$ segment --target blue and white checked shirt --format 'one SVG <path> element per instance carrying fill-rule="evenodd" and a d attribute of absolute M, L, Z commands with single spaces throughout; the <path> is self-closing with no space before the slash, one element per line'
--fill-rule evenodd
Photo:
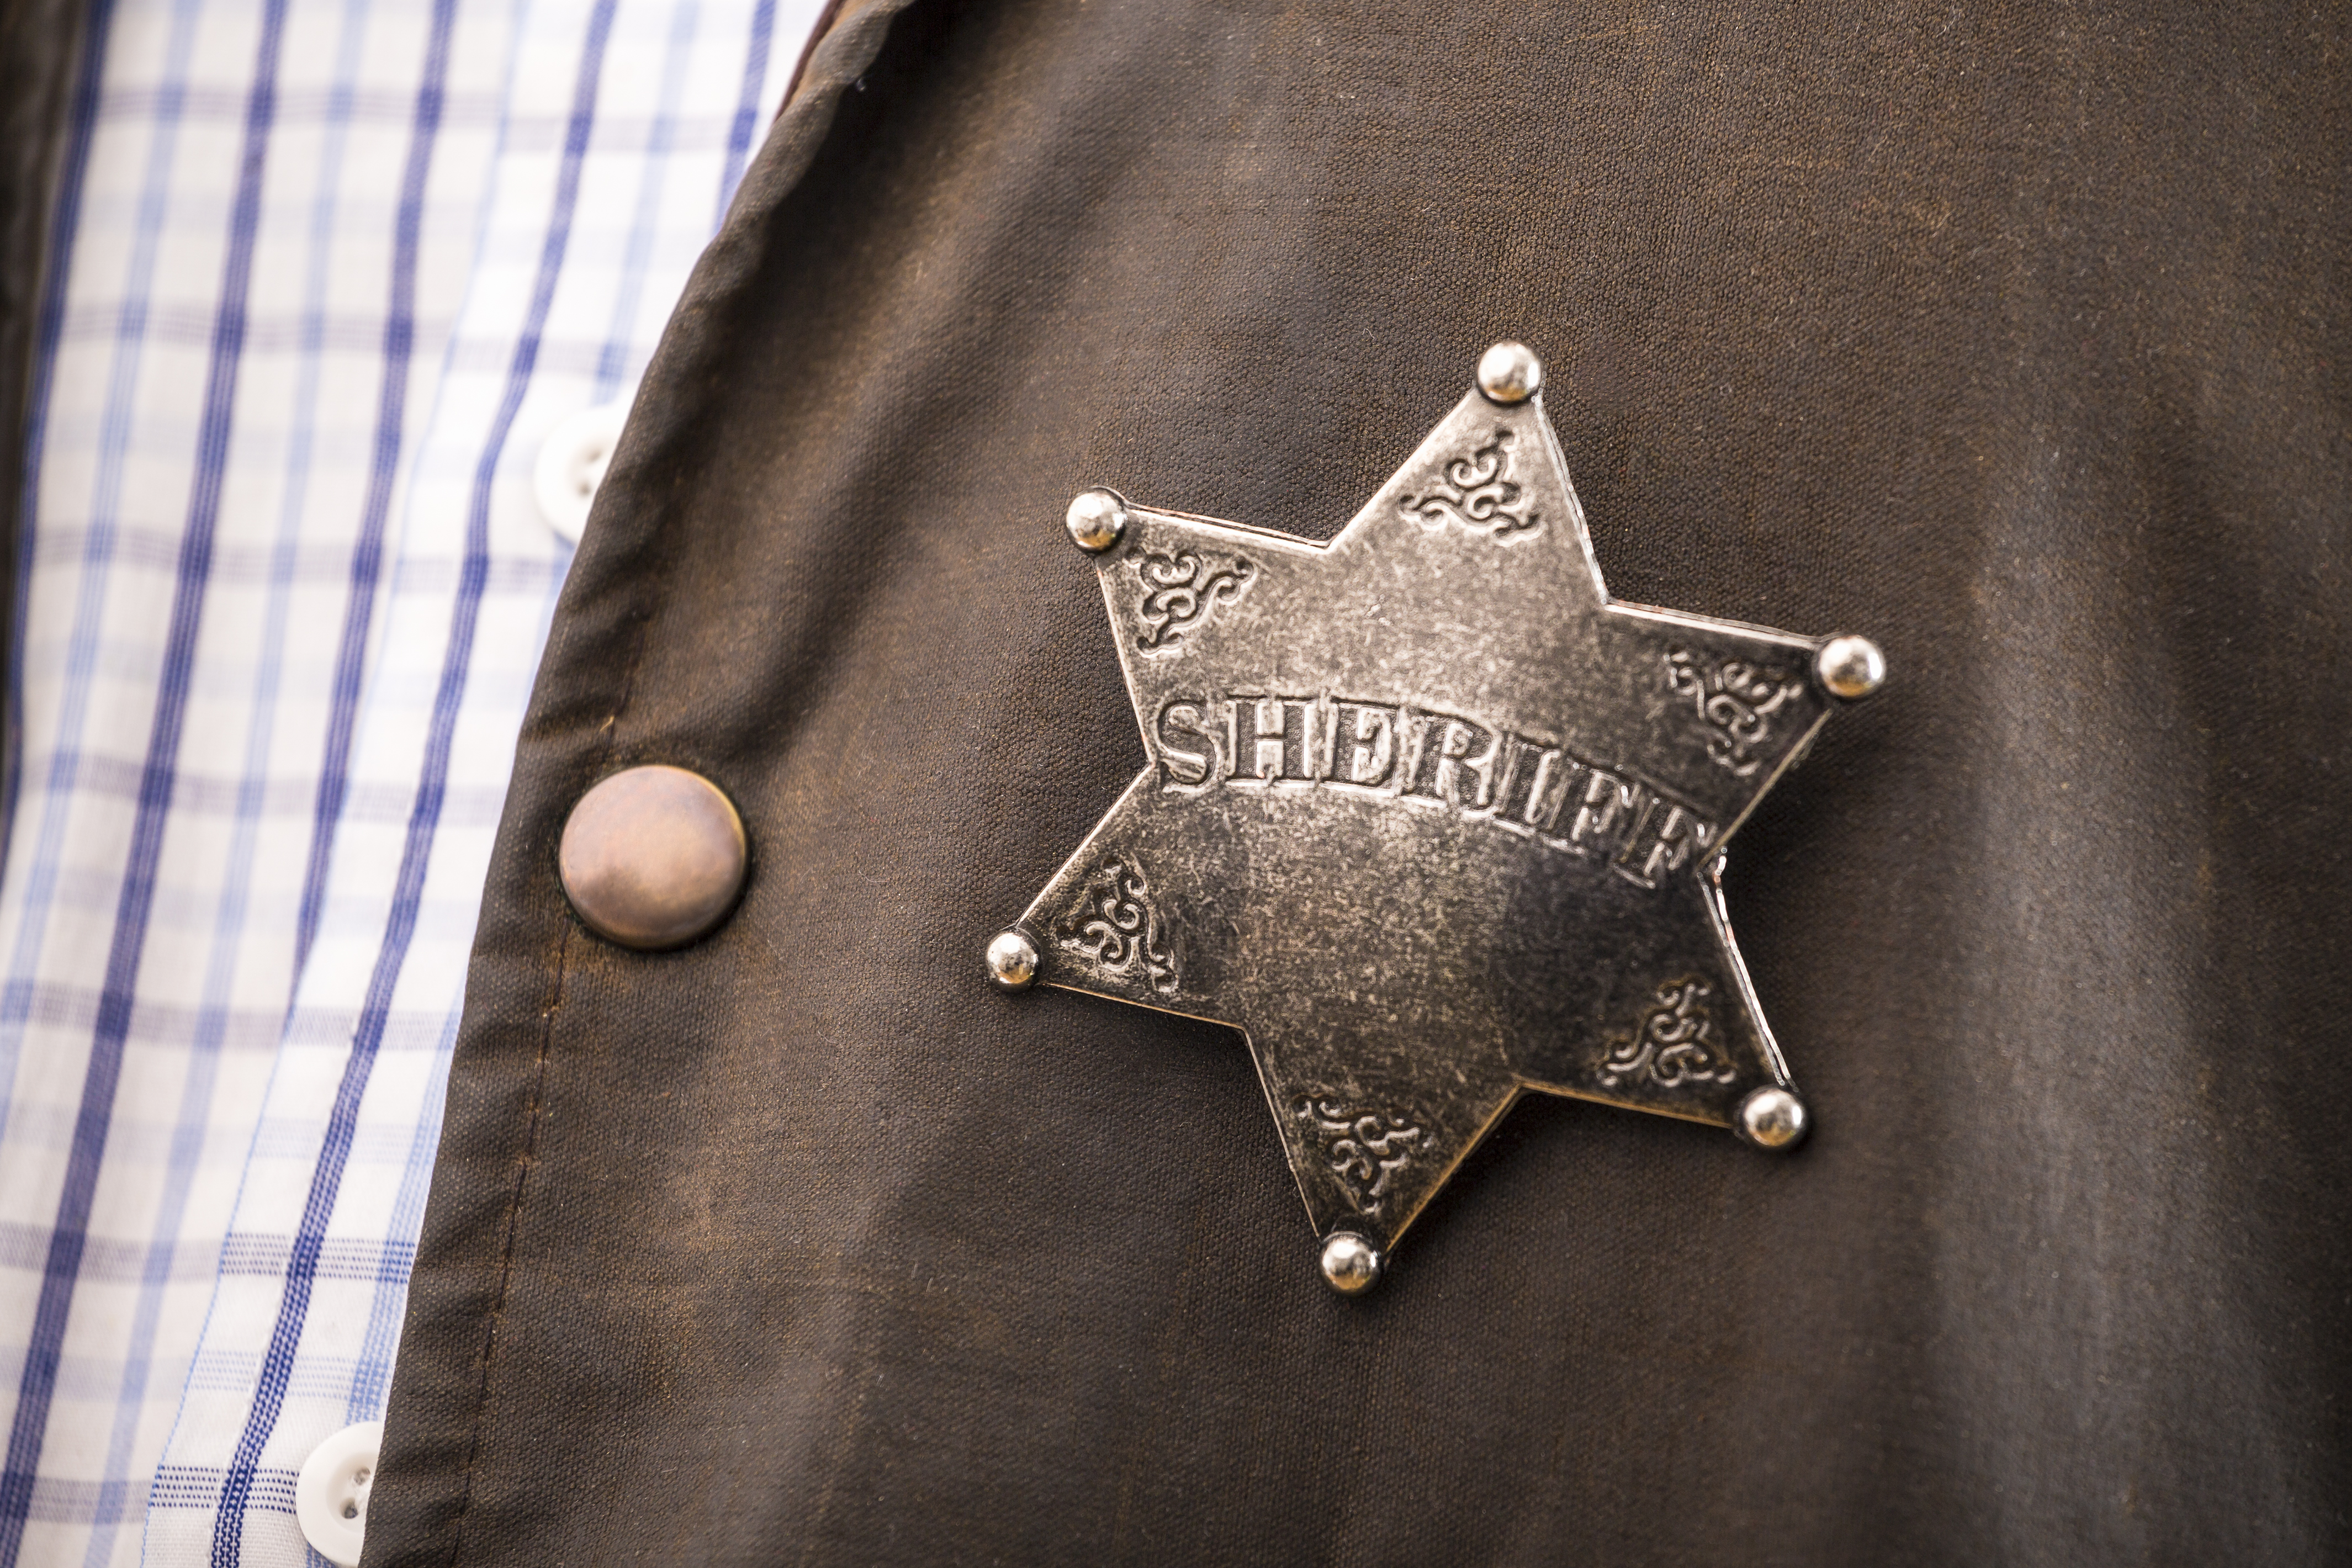
<path fill-rule="evenodd" d="M 581 410 L 625 399 L 778 101 L 819 0 L 99 0 L 65 167 L 36 404 L 16 674 L 24 750 L 0 904 L 0 1564 L 316 1563 L 292 1515 L 295 1472 L 322 1436 L 383 1413 L 435 1148 L 467 957 L 520 715 L 570 549 L 539 511 L 531 470 L 549 430 Z"/>

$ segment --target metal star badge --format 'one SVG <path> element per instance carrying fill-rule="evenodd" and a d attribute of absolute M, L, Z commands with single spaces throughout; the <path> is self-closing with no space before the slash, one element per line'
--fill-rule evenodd
<path fill-rule="evenodd" d="M 1143 770 L 1016 923 L 988 945 L 990 976 L 1011 991 L 1041 983 L 1230 1025 L 1244 1032 L 1335 1289 L 1366 1289 L 1415 1216 L 1521 1093 L 1535 1089 L 1726 1127 L 1767 1150 L 1794 1146 L 1809 1121 L 1735 945 L 1718 881 L 1725 845 L 1840 702 L 1869 696 L 1885 680 L 1884 657 L 1861 637 L 1820 637 L 1610 601 L 1540 390 L 1541 366 L 1523 344 L 1501 343 L 1481 357 L 1475 387 L 1380 491 L 1329 543 L 1133 504 L 1107 489 L 1080 494 L 1068 513 L 1071 538 L 1093 556 L 1148 757 Z"/>

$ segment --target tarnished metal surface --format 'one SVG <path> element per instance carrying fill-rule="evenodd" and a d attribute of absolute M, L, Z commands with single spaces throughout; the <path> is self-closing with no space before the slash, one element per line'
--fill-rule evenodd
<path fill-rule="evenodd" d="M 1149 763 L 1019 921 L 1042 983 L 1233 1025 L 1244 1032 L 1317 1234 L 1356 1234 L 1384 1253 L 1520 1092 L 1536 1089 L 1731 1128 L 1758 1089 L 1792 1088 L 1727 926 L 1717 879 L 1723 846 L 1836 706 L 1815 667 L 1826 639 L 1609 601 L 1540 393 L 1507 402 L 1475 388 L 1328 545 L 1126 502 L 1114 536 L 1097 491 L 1087 535 Z"/>

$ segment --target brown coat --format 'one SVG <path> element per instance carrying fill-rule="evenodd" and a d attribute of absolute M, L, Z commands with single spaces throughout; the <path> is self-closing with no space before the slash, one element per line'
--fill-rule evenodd
<path fill-rule="evenodd" d="M 2348 1558 L 2352 971 L 2341 947 L 2352 752 L 2352 359 L 2346 12 L 2311 5 L 1185 3 L 1179 0 L 871 0 L 832 28 L 694 281 L 653 368 L 567 588 L 526 730 L 486 905 L 369 1530 L 368 1563 L 2317 1563 Z M 1611 586 L 1627 599 L 1882 640 L 1895 682 L 1836 727 L 1744 831 L 1727 879 L 1756 983 L 1820 1121 L 1809 1148 L 1774 1162 L 1691 1125 L 1553 1100 L 1521 1105 L 1423 1218 L 1390 1279 L 1359 1301 L 1328 1293 L 1244 1050 L 1228 1030 L 1062 993 L 992 994 L 976 959 L 1133 774 L 1142 756 L 1090 574 L 1058 533 L 1079 487 L 1327 537 L 1459 395 L 1477 349 L 1506 335 L 1535 343 Z M 577 924 L 555 882 L 555 835 L 583 788 L 634 761 L 678 763 L 721 784 L 750 827 L 752 881 L 730 921 L 682 952 L 623 952 Z"/>

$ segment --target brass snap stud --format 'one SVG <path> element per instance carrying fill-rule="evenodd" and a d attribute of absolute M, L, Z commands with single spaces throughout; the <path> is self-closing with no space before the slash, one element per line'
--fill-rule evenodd
<path fill-rule="evenodd" d="M 604 939 L 632 949 L 655 950 L 680 946 L 705 934 L 728 916 L 741 889 L 747 866 L 748 840 L 740 815 L 725 795 L 701 775 L 676 766 L 651 764 L 626 769 L 597 783 L 576 803 L 564 826 L 559 853 L 560 877 L 565 894 L 583 922 Z"/>

